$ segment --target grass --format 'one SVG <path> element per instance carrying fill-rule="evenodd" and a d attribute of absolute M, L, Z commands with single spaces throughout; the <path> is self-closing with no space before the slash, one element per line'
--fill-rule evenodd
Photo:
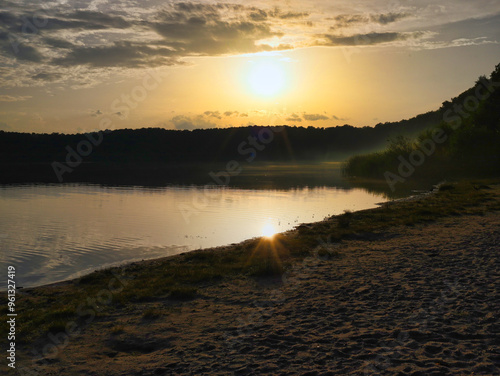
<path fill-rule="evenodd" d="M 110 330 L 110 334 L 114 336 L 121 334 L 125 332 L 125 328 L 124 325 L 116 325 Z"/>
<path fill-rule="evenodd" d="M 175 286 L 170 289 L 170 293 L 169 298 L 171 299 L 183 301 L 195 299 L 197 292 L 197 288 L 189 286 Z"/>
<path fill-rule="evenodd" d="M 352 212 L 348 210 L 346 210 L 343 214 L 338 217 L 338 227 L 341 228 L 348 228 L 350 224 L 352 217 Z"/>
<path fill-rule="evenodd" d="M 151 308 L 146 309 L 141 317 L 145 320 L 153 320 L 163 316 L 163 311 L 159 308 L 155 307 L 151 307 Z"/>
<path fill-rule="evenodd" d="M 272 240 L 252 239 L 230 247 L 195 251 L 164 259 L 130 264 L 121 268 L 115 268 L 97 271 L 79 279 L 55 286 L 20 290 L 17 299 L 17 306 L 22 315 L 22 325 L 18 325 L 18 344 L 28 344 L 52 332 L 63 332 L 68 322 L 75 321 L 82 330 L 93 321 L 144 302 L 160 302 L 170 308 L 196 298 L 202 288 L 236 276 L 256 277 L 279 276 L 291 265 L 308 257 L 316 257 L 333 262 L 343 255 L 330 248 L 319 246 L 325 242 L 334 245 L 343 239 L 355 236 L 370 241 L 394 226 L 412 226 L 438 220 L 444 217 L 461 215 L 482 214 L 488 211 L 500 210 L 500 188 L 496 186 L 492 189 L 491 181 L 472 181 L 443 185 L 438 192 L 421 200 L 400 202 L 374 209 L 346 213 L 318 223 L 301 226 L 299 230 L 288 234 L 277 234 Z M 170 311 L 153 308 L 143 312 L 143 319 L 152 319 L 167 315 Z M 6 333 L 7 327 L 5 320 L 0 323 L 1 332 Z M 6 297 L 0 297 L 0 307 L 6 307 Z M 116 283 L 117 275 L 122 283 Z"/>

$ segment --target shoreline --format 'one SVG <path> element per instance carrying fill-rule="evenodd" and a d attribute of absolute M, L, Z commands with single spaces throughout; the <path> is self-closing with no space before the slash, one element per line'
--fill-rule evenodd
<path fill-rule="evenodd" d="M 208 250 L 227 250 L 236 245 L 241 244 L 261 238 L 258 236 L 249 239 L 245 239 L 239 242 L 206 248 L 187 250 L 177 254 L 167 256 L 119 261 L 101 265 L 98 267 L 90 267 L 81 271 L 73 273 L 71 276 L 60 280 L 33 286 L 22 286 L 16 287 L 20 290 L 34 289 L 53 286 L 76 281 L 95 272 L 100 272 L 107 269 L 118 268 L 120 269 L 132 264 L 142 263 L 150 261 L 158 261 L 192 252 Z M 407 197 L 392 199 L 384 202 L 376 203 L 377 206 L 373 208 L 356 210 L 353 213 L 364 210 L 370 210 L 375 209 L 380 206 L 397 204 L 398 203 L 418 200 L 423 199 L 429 195 L 436 193 L 439 187 L 437 183 L 432 190 L 420 192 Z M 313 222 L 301 223 L 286 231 L 274 234 L 277 235 L 288 235 L 296 230 L 301 226 L 310 226 L 330 220 L 326 218 Z M 181 246 L 165 246 L 168 247 L 183 247 Z M 330 217 L 336 217 L 341 215 L 334 215 Z M 0 289 L 0 293 L 5 290 Z"/>
<path fill-rule="evenodd" d="M 420 200 L 399 202 L 379 208 L 348 213 L 310 224 L 301 225 L 270 240 L 252 239 L 237 244 L 138 262 L 93 273 L 78 279 L 20 290 L 19 301 L 25 308 L 24 322 L 31 321 L 24 333 L 25 343 L 19 343 L 20 363 L 34 365 L 48 375 L 72 375 L 74 370 L 98 375 L 121 375 L 127 367 L 133 367 L 135 375 L 192 373 L 201 374 L 274 374 L 278 372 L 316 370 L 314 374 L 362 374 L 366 362 L 374 359 L 384 346 L 363 355 L 364 347 L 349 343 L 371 338 L 370 343 L 379 345 L 394 339 L 391 331 L 374 335 L 366 326 L 359 326 L 340 308 L 349 300 L 363 322 L 362 306 L 377 313 L 377 305 L 391 305 L 383 299 L 373 307 L 366 306 L 365 295 L 376 298 L 371 292 L 374 282 L 382 297 L 388 292 L 372 277 L 387 270 L 408 275 L 398 277 L 402 284 L 411 273 L 419 274 L 413 283 L 427 289 L 421 281 L 431 277 L 412 267 L 421 261 L 398 249 L 421 243 L 423 255 L 431 261 L 440 259 L 441 253 L 433 255 L 432 246 L 447 247 L 445 240 L 454 228 L 464 240 L 472 230 L 482 231 L 481 241 L 489 243 L 487 230 L 500 223 L 500 186 L 454 185 L 452 189 L 448 187 Z M 328 335 L 337 341 L 329 351 L 338 354 L 310 363 L 286 365 L 265 357 L 261 351 L 265 344 L 275 342 L 281 354 L 289 362 L 302 353 L 311 352 L 310 343 L 324 349 Z M 78 334 L 68 336 L 68 344 L 54 354 L 32 358 L 29 353 L 32 347 L 42 350 L 51 335 L 61 339 L 70 320 L 81 329 Z M 94 318 L 89 314 L 78 317 L 78 304 L 99 297 L 113 279 L 123 282 L 123 289 L 112 294 L 111 301 L 94 310 Z M 348 331 L 343 334 L 325 323 L 325 333 L 318 331 L 306 316 L 319 314 L 318 319 L 323 324 L 322 309 L 331 312 L 326 316 Z M 484 358 L 481 362 L 463 367 L 464 373 L 486 364 L 484 370 L 496 368 L 499 360 Z M 346 295 L 336 287 L 333 291 L 325 285 L 333 283 L 347 286 L 359 280 L 364 282 Z M 206 357 L 207 353 L 219 360 L 229 343 L 230 358 L 225 357 L 219 369 Z M 442 355 L 448 349 L 432 340 L 422 346 Z M 243 361 L 245 353 L 258 361 L 255 369 Z M 435 372 L 430 366 L 415 365 L 415 372 Z M 396 321 L 403 312 L 399 307 L 388 308 L 393 316 Z M 400 262 L 400 256 L 409 263 L 399 271 L 394 269 Z M 91 357 L 89 364 L 80 362 L 81 353 Z M 350 366 L 337 368 L 339 356 Z M 453 248 L 449 249 L 466 259 L 468 254 Z M 442 270 L 451 260 L 444 252 Z M 419 299 L 409 302 L 402 300 L 409 304 L 423 304 L 426 300 Z M 293 328 L 282 327 L 288 321 L 295 323 Z M 264 335 L 267 341 L 250 344 Z M 422 361 L 428 363 L 428 354 L 421 353 Z M 99 355 L 95 354 L 94 346 L 105 352 Z M 460 266 L 465 271 L 468 265 L 465 260 Z M 391 255 L 394 265 L 384 259 Z M 346 353 L 344 346 L 355 347 Z M 170 281 L 168 272 L 176 276 Z M 345 277 L 334 276 L 341 271 Z M 391 281 L 391 289 L 398 288 Z M 399 361 L 390 367 L 399 367 Z M 408 329 L 410 338 L 415 334 Z M 459 367 L 458 363 L 447 368 Z M 331 301 L 326 307 L 323 301 Z"/>
<path fill-rule="evenodd" d="M 160 230 L 150 232 L 144 224 L 152 216 L 147 211 L 143 211 L 135 218 L 131 230 L 127 235 L 137 239 L 123 246 L 121 240 L 107 242 L 109 238 L 121 236 L 120 231 L 107 231 L 98 236 L 86 239 L 84 245 L 66 225 L 62 227 L 66 237 L 74 238 L 72 245 L 61 239 L 56 248 L 49 248 L 50 244 L 41 244 L 29 234 L 26 241 L 34 246 L 24 250 L 22 243 L 14 242 L 16 238 L 15 225 L 11 225 L 11 233 L 4 238 L 6 247 L 13 247 L 10 251 L 4 247 L 11 255 L 10 259 L 14 261 L 18 252 L 26 253 L 17 265 L 23 271 L 19 276 L 19 287 L 31 288 L 77 278 L 94 271 L 138 261 L 166 256 L 187 251 L 210 247 L 223 246 L 261 236 L 258 220 L 273 222 L 276 231 L 288 231 L 299 223 L 308 223 L 320 220 L 330 215 L 330 208 L 336 209 L 335 214 L 341 213 L 342 209 L 356 210 L 374 207 L 376 202 L 387 199 L 382 196 L 375 196 L 370 192 L 364 191 L 343 199 L 349 191 L 332 187 L 300 189 L 289 189 L 283 194 L 295 208 L 294 194 L 308 200 L 313 196 L 319 198 L 311 204 L 297 202 L 298 210 L 278 208 L 279 213 L 274 218 L 268 204 L 262 199 L 266 215 L 259 220 L 254 209 L 245 205 L 245 200 L 241 200 L 243 205 L 231 205 L 226 211 L 215 209 L 221 215 L 217 218 L 225 218 L 231 225 L 219 227 L 215 221 L 210 227 L 195 228 L 187 223 L 201 213 L 199 219 L 211 217 L 196 209 L 192 202 L 206 192 L 191 186 L 186 188 L 189 210 L 180 209 L 182 204 L 173 203 L 168 213 L 162 215 L 153 209 L 154 220 L 168 223 L 167 231 L 162 230 L 160 226 L 154 226 Z M 37 194 L 60 194 L 67 198 L 73 193 L 81 194 L 110 193 L 110 202 L 123 191 L 95 186 L 44 187 L 35 187 L 19 191 L 30 198 Z M 259 191 L 252 190 L 248 191 L 224 187 L 224 189 L 214 189 L 213 196 L 222 197 L 247 196 L 247 192 L 258 197 L 263 197 Z M 64 250 L 61 254 L 67 263 L 55 266 L 49 257 L 52 252 Z M 37 247 L 36 252 L 44 257 L 34 268 L 29 256 L 32 247 Z M 175 197 L 184 195 L 184 190 L 169 188 L 160 190 L 167 197 Z M 240 214 L 240 206 L 256 219 L 254 224 L 247 223 L 244 214 Z M 67 208 L 66 213 L 70 213 L 72 203 L 67 200 L 60 206 Z M 107 257 L 102 257 L 91 249 L 101 247 Z M 22 211 L 24 207 L 12 206 L 9 212 L 13 215 L 17 214 L 17 209 Z M 63 224 L 74 219 L 71 214 L 63 215 Z M 321 196 L 333 203 L 331 207 L 322 205 Z M 282 193 L 272 190 L 263 194 L 274 197 Z M 93 209 L 87 217 L 106 214 Z M 17 190 L 7 191 L 6 197 L 16 196 Z M 146 234 L 155 236 L 154 241 L 143 238 Z M 84 228 L 90 227 L 88 218 L 84 218 Z M 157 191 L 146 191 L 146 195 L 153 197 Z M 183 215 L 186 224 L 174 217 Z M 106 252 L 103 246 L 112 247 L 113 251 Z M 126 195 L 134 194 L 134 190 L 125 190 Z M 35 216 L 31 222 L 36 223 L 40 220 Z M 52 210 L 48 210 L 46 215 L 53 216 Z M 361 195 L 362 203 L 356 202 Z M 121 208 L 115 204 L 111 209 Z M 124 222 L 117 217 L 118 224 Z M 80 258 L 80 253 L 88 252 Z M 214 226 L 214 231 L 208 229 Z M 94 201 L 91 197 L 90 205 Z M 219 205 L 217 201 L 212 205 Z"/>

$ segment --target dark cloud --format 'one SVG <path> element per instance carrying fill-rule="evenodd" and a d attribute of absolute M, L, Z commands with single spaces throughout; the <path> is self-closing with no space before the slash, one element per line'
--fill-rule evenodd
<path fill-rule="evenodd" d="M 127 28 L 132 25 L 121 17 L 97 12 L 82 11 L 78 11 L 68 14 L 60 14 L 48 17 L 46 10 L 33 10 L 31 13 L 27 12 L 17 14 L 6 12 L 0 12 L 0 50 L 9 56 L 23 62 L 40 63 L 46 61 L 38 47 L 52 47 L 66 49 L 75 49 L 69 54 L 77 54 L 79 50 L 69 41 L 59 38 L 43 35 L 51 32 L 65 30 L 91 30 L 121 28 Z M 42 35 L 42 42 L 38 39 L 32 39 Z"/>
<path fill-rule="evenodd" d="M 122 29 L 129 28 L 135 24 L 127 20 L 120 16 L 107 14 L 102 12 L 88 11 L 79 10 L 64 16 L 69 19 L 81 20 L 92 25 L 99 25 L 107 28 L 111 28 Z"/>
<path fill-rule="evenodd" d="M 177 54 L 172 50 L 168 48 L 162 47 L 151 46 L 129 42 L 116 42 L 112 45 L 106 46 L 89 47 L 81 46 L 76 47 L 64 57 L 53 59 L 52 63 L 58 65 L 64 66 L 81 65 L 87 65 L 93 67 L 114 67 L 119 66 L 132 68 L 163 65 L 172 65 L 177 63 L 176 56 Z"/>
<path fill-rule="evenodd" d="M 334 18 L 336 22 L 336 26 L 331 28 L 332 29 L 340 27 L 347 27 L 354 24 L 364 23 L 368 21 L 370 19 L 364 15 L 340 15 Z"/>
<path fill-rule="evenodd" d="M 250 116 L 246 113 L 242 113 L 241 112 L 240 117 L 247 117 Z"/>
<path fill-rule="evenodd" d="M 27 11 L 17 14 L 6 12 L 0 13 L 0 20 L 6 29 L 14 33 L 37 34 L 43 31 L 68 30 L 89 30 L 112 29 L 124 29 L 132 27 L 133 23 L 124 19 L 123 17 L 99 12 L 77 10 L 71 13 L 60 13 L 48 15 L 46 10 L 36 9 L 32 11 Z"/>
<path fill-rule="evenodd" d="M 410 39 L 416 39 L 421 37 L 425 34 L 422 32 L 410 32 L 406 33 L 394 32 L 387 32 L 379 33 L 373 32 L 375 33 L 361 34 L 357 34 L 349 36 L 342 36 L 326 34 L 324 38 L 328 41 L 324 42 L 320 42 L 319 45 L 330 46 L 366 46 L 398 41 L 404 41 Z"/>
<path fill-rule="evenodd" d="M 309 16 L 311 14 L 307 12 L 287 12 L 285 13 L 280 13 L 276 16 L 281 19 L 291 19 L 304 18 Z"/>
<path fill-rule="evenodd" d="M 50 82 L 51 81 L 55 81 L 61 78 L 61 74 L 55 73 L 49 73 L 44 72 L 31 76 L 32 79 L 37 80 L 46 81 Z"/>
<path fill-rule="evenodd" d="M 111 16 L 100 12 L 78 11 L 68 14 L 59 14 L 60 19 L 52 24 L 51 28 L 80 28 L 82 21 L 89 30 L 104 28 L 119 28 L 124 29 L 137 27 L 156 32 L 161 39 L 148 42 L 117 41 L 106 46 L 78 45 L 51 37 L 44 37 L 46 45 L 68 50 L 65 55 L 52 59 L 53 64 L 63 66 L 86 65 L 92 67 L 125 67 L 132 68 L 148 66 L 169 65 L 181 63 L 183 57 L 194 56 L 216 56 L 229 54 L 291 49 L 292 45 L 271 46 L 260 42 L 265 39 L 284 36 L 282 32 L 274 30 L 271 23 L 262 22 L 269 14 L 263 10 L 228 4 L 207 4 L 186 2 L 174 4 L 169 10 L 161 11 L 149 20 L 132 22 L 115 15 Z M 275 9 L 272 14 L 277 17 L 292 16 Z M 243 12 L 228 17 L 227 11 L 236 11 Z M 295 17 L 305 17 L 296 13 Z"/>
<path fill-rule="evenodd" d="M 371 15 L 370 17 L 372 21 L 380 24 L 384 25 L 395 22 L 401 19 L 406 18 L 410 16 L 410 14 L 406 13 L 396 13 L 390 12 L 392 13 L 381 14 Z"/>
<path fill-rule="evenodd" d="M 74 47 L 76 46 L 72 43 L 63 39 L 48 37 L 43 39 L 45 40 L 44 41 L 48 46 L 58 48 L 69 49 Z"/>
<path fill-rule="evenodd" d="M 250 19 L 244 20 L 225 20 L 222 14 L 213 12 L 213 6 L 208 5 L 196 4 L 193 9 L 203 8 L 209 10 L 205 13 L 163 13 L 158 21 L 151 24 L 152 28 L 165 39 L 163 44 L 175 48 L 184 55 L 220 55 L 230 53 L 247 53 L 271 50 L 270 46 L 259 44 L 257 42 L 264 39 L 283 36 L 283 32 L 273 31 L 270 25 L 260 22 L 255 22 Z"/>
<path fill-rule="evenodd" d="M 222 117 L 219 111 L 205 111 L 204 114 L 205 116 L 210 117 L 216 118 L 218 119 L 222 119 Z"/>
<path fill-rule="evenodd" d="M 224 116 L 229 117 L 233 116 L 234 115 L 236 116 L 240 113 L 237 111 L 226 111 L 225 113 L 224 111 Z"/>
<path fill-rule="evenodd" d="M 17 22 L 18 18 L 16 15 L 10 12 L 6 11 L 0 11 L 0 21 L 2 25 L 11 25 Z"/>
<path fill-rule="evenodd" d="M 268 13 L 265 11 L 261 9 L 256 9 L 256 10 L 250 13 L 249 16 L 253 21 L 263 21 L 268 19 Z"/>
<path fill-rule="evenodd" d="M 383 25 L 395 22 L 399 20 L 411 16 L 407 13 L 401 13 L 389 12 L 391 13 L 369 14 L 345 14 L 337 16 L 332 19 L 336 21 L 336 26 L 331 28 L 334 29 L 348 27 L 359 24 L 376 23 Z"/>
<path fill-rule="evenodd" d="M 36 48 L 28 44 L 24 43 L 24 41 L 19 39 L 12 39 L 9 41 L 5 41 L 0 44 L 0 50 L 4 52 L 5 54 L 18 60 L 27 62 L 38 63 L 43 62 L 44 58 L 40 51 Z"/>
<path fill-rule="evenodd" d="M 330 118 L 326 116 L 321 114 L 304 114 L 303 116 L 304 120 L 309 121 L 314 121 L 327 120 Z"/>
<path fill-rule="evenodd" d="M 257 8 L 253 8 L 249 8 L 251 9 L 249 16 L 251 20 L 258 21 L 265 21 L 271 18 L 281 19 L 284 20 L 306 18 L 311 14 L 308 12 L 283 12 L 280 8 L 275 8 L 272 10 L 266 11 L 262 9 Z"/>
<path fill-rule="evenodd" d="M 291 115 L 287 118 L 286 117 L 286 121 L 295 122 L 302 122 L 302 118 L 300 118 L 300 116 L 294 113 Z"/>

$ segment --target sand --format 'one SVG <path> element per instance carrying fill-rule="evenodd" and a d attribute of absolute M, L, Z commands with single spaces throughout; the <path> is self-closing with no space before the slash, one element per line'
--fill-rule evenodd
<path fill-rule="evenodd" d="M 54 356 L 34 363 L 39 375 L 339 375 L 500 375 L 499 301 L 500 262 L 498 256 L 500 240 L 500 214 L 496 212 L 478 216 L 450 217 L 428 224 L 391 228 L 376 239 L 356 239 L 344 241 L 333 246 L 342 256 L 329 259 L 309 258 L 292 268 L 281 278 L 254 279 L 242 276 L 200 289 L 197 299 L 174 304 L 160 301 L 137 304 L 90 323 L 80 335 L 71 338 Z M 153 308 L 159 314 L 144 318 L 144 312 Z M 28 360 L 22 363 L 34 370 Z"/>

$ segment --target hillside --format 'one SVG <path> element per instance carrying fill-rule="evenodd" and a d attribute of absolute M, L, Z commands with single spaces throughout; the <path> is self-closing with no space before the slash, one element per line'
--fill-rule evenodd
<path fill-rule="evenodd" d="M 500 89 L 500 63 L 488 78 L 484 76 L 479 77 L 474 86 L 449 101 L 444 102 L 439 111 L 442 115 L 441 122 L 423 131 L 414 139 L 400 137 L 393 139 L 388 148 L 383 151 L 349 158 L 344 167 L 345 175 L 381 179 L 385 179 L 391 188 L 412 179 L 430 178 L 441 179 L 463 177 L 485 177 L 498 176 L 500 172 Z"/>

